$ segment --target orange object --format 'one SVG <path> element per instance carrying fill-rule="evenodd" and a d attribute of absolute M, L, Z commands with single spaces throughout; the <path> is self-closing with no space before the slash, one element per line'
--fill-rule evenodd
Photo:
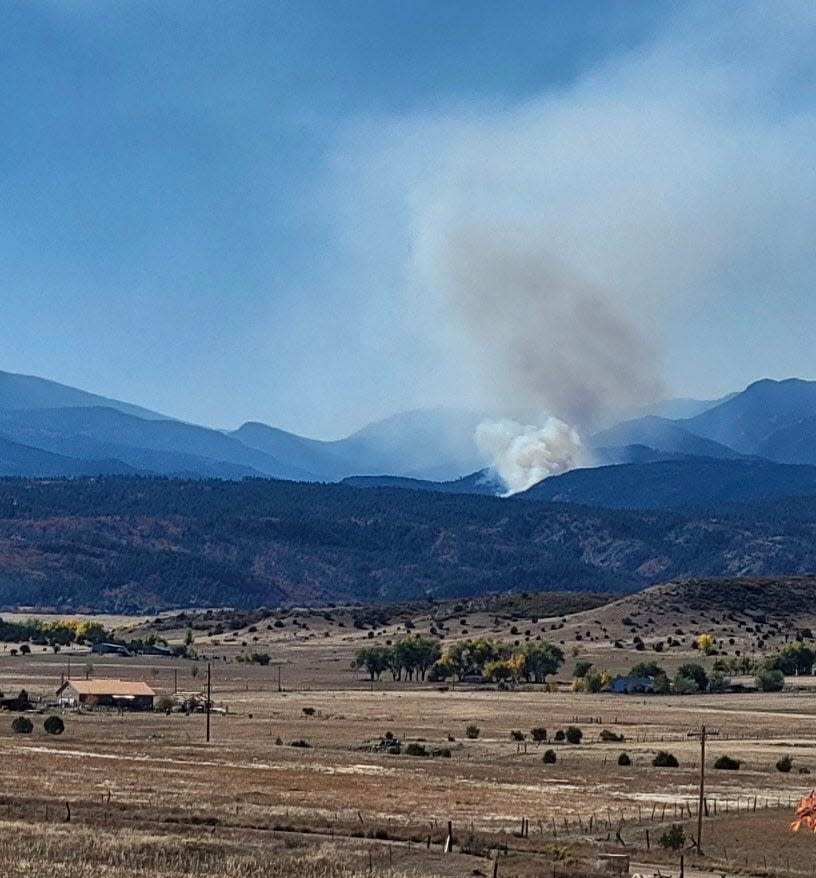
<path fill-rule="evenodd" d="M 796 809 L 796 818 L 791 824 L 791 830 L 795 832 L 799 830 L 802 826 L 816 833 L 816 791 L 812 791 L 799 802 Z"/>

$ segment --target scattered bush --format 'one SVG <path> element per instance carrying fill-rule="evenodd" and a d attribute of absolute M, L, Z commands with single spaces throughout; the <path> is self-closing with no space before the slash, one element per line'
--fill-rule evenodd
<path fill-rule="evenodd" d="M 451 752 L 450 748 L 446 747 L 440 747 L 442 748 L 437 748 L 432 751 L 432 756 L 434 757 L 451 758 Z"/>
<path fill-rule="evenodd" d="M 475 724 L 469 724 L 466 729 L 466 738 L 473 740 L 478 739 L 480 732 L 480 728 Z"/>
<path fill-rule="evenodd" d="M 605 729 L 600 732 L 600 740 L 603 742 L 622 742 L 625 740 L 625 736 L 622 734 L 618 734 L 610 730 Z"/>
<path fill-rule="evenodd" d="M 317 710 L 313 707 L 303 707 L 302 710 L 303 714 L 308 717 L 314 716 Z"/>
<path fill-rule="evenodd" d="M 658 767 L 679 767 L 679 763 L 676 757 L 672 753 L 662 750 L 657 753 L 652 762 L 653 766 Z"/>
<path fill-rule="evenodd" d="M 663 849 L 675 851 L 680 850 L 684 845 L 686 841 L 686 837 L 684 829 L 681 824 L 671 824 L 658 839 L 658 845 Z"/>
<path fill-rule="evenodd" d="M 64 722 L 59 716 L 51 715 L 44 722 L 44 729 L 46 733 L 53 735 L 61 735 L 64 730 Z"/>
<path fill-rule="evenodd" d="M 518 741 L 520 742 L 526 740 L 526 735 L 522 731 L 518 730 L 511 730 L 510 734 L 512 740 Z"/>
<path fill-rule="evenodd" d="M 418 743 L 412 742 L 405 747 L 405 755 L 416 757 L 426 757 L 428 753 L 425 747 Z"/>
<path fill-rule="evenodd" d="M 546 764 L 554 764 L 556 761 L 556 754 L 554 750 L 548 748 L 543 755 L 543 762 Z"/>
<path fill-rule="evenodd" d="M 555 734 L 554 741 L 560 743 L 565 740 L 565 731 L 558 729 Z"/>
<path fill-rule="evenodd" d="M 531 730 L 531 735 L 533 740 L 537 743 L 539 743 L 547 741 L 547 732 L 546 728 L 542 727 L 536 727 Z"/>
<path fill-rule="evenodd" d="M 617 762 L 618 766 L 631 766 L 631 759 L 627 753 L 624 752 L 619 755 Z"/>
<path fill-rule="evenodd" d="M 783 672 L 777 669 L 764 668 L 759 670 L 755 678 L 755 681 L 758 689 L 763 692 L 774 692 L 781 691 L 784 687 L 784 676 Z"/>
<path fill-rule="evenodd" d="M 791 757 L 786 755 L 778 760 L 776 763 L 776 769 L 780 772 L 785 773 L 789 773 L 792 768 L 793 761 Z"/>
<path fill-rule="evenodd" d="M 583 678 L 593 666 L 593 662 L 586 660 L 579 660 L 576 664 L 574 672 L 574 677 L 579 678 Z"/>
<path fill-rule="evenodd" d="M 175 706 L 176 702 L 172 696 L 165 694 L 163 694 L 156 697 L 154 701 L 154 710 L 164 712 L 168 712 Z"/>
<path fill-rule="evenodd" d="M 33 730 L 33 723 L 27 716 L 17 716 L 12 723 L 12 731 L 19 734 L 30 734 Z"/>
<path fill-rule="evenodd" d="M 290 747 L 307 748 L 311 748 L 311 746 L 308 742 L 303 739 L 298 739 L 290 742 Z"/>
<path fill-rule="evenodd" d="M 568 743 L 576 745 L 580 743 L 584 734 L 581 729 L 575 726 L 569 726 L 565 733 L 565 737 Z"/>
<path fill-rule="evenodd" d="M 738 770 L 742 764 L 740 760 L 735 759 L 726 755 L 716 758 L 713 768 L 721 770 Z"/>

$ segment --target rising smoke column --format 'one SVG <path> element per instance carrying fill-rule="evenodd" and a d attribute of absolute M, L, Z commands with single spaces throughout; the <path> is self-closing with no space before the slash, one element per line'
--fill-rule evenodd
<path fill-rule="evenodd" d="M 616 413 L 642 405 L 658 397 L 661 389 L 659 359 L 655 350 L 617 304 L 614 292 L 581 279 L 580 273 L 559 263 L 527 228 L 515 231 L 474 225 L 455 212 L 442 212 L 446 220 L 428 225 L 416 253 L 427 283 L 445 300 L 453 325 L 458 327 L 475 367 L 473 373 L 486 386 L 493 410 L 546 412 L 541 426 L 525 426 L 514 421 L 486 422 L 477 431 L 477 444 L 510 493 L 525 489 L 545 477 L 591 463 L 591 456 L 581 443 L 580 434 L 597 428 Z"/>
<path fill-rule="evenodd" d="M 562 473 L 574 468 L 591 465 L 591 456 L 583 444 L 576 430 L 556 418 L 549 417 L 542 427 L 526 426 L 512 420 L 486 421 L 477 426 L 476 441 L 480 450 L 491 463 L 493 470 L 505 485 L 507 495 L 525 490 L 548 476 Z"/>
<path fill-rule="evenodd" d="M 615 291 L 585 282 L 578 271 L 561 264 L 528 229 L 496 228 L 472 225 L 457 215 L 428 228 L 417 251 L 429 286 L 446 302 L 449 316 L 463 339 L 494 409 L 545 412 L 585 432 L 595 429 L 617 413 L 643 405 L 657 398 L 662 390 L 658 353 L 617 303 Z"/>

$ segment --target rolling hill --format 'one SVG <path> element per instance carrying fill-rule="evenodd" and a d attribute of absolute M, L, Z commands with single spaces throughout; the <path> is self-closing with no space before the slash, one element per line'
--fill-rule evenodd
<path fill-rule="evenodd" d="M 530 500 L 553 502 L 565 502 L 622 509 L 646 509 L 700 507 L 716 509 L 726 504 L 749 502 L 799 496 L 816 496 L 816 467 L 804 465 L 787 465 L 757 458 L 727 461 L 711 458 L 688 457 L 576 470 L 546 479 L 524 492 L 523 497 Z"/>

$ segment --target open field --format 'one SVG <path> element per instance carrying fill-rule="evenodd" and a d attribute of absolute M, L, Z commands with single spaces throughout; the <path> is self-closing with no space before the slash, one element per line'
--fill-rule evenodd
<path fill-rule="evenodd" d="M 159 693 L 201 691 L 206 672 L 202 654 L 212 661 L 214 704 L 225 711 L 212 716 L 212 742 L 205 743 L 203 714 L 123 714 L 103 710 L 64 713 L 66 730 L 59 738 L 46 735 L 38 718 L 32 735 L 15 735 L 0 715 L 0 833 L 5 849 L 19 851 L 18 874 L 80 875 L 74 849 L 104 874 L 128 876 L 212 876 L 491 875 L 497 856 L 499 876 L 590 875 L 597 852 L 629 851 L 634 863 L 675 875 L 678 856 L 657 850 L 656 839 L 673 821 L 695 834 L 700 745 L 687 734 L 702 723 L 720 732 L 709 744 L 708 767 L 722 753 L 743 760 L 739 771 L 708 770 L 704 858 L 686 850 L 687 874 L 816 875 L 816 839 L 788 832 L 792 803 L 810 790 L 814 781 L 799 769 L 816 771 L 813 678 L 798 678 L 792 691 L 679 697 L 588 695 L 529 686 L 506 692 L 487 687 L 369 681 L 349 667 L 354 650 L 372 639 L 337 610 L 330 614 L 288 613 L 281 629 L 265 619 L 219 634 L 195 630 L 199 660 L 89 656 L 78 648 L 57 654 L 38 646 L 30 656 L 0 654 L 0 688 L 9 693 L 23 686 L 33 695 L 50 700 L 70 660 L 72 676 L 108 676 L 146 680 Z M 572 637 L 565 642 L 570 667 L 576 648 L 600 663 L 624 667 L 644 655 L 603 640 L 587 644 Z M 581 744 L 533 745 L 528 732 L 536 725 L 553 732 L 574 723 L 585 732 Z M 485 612 L 467 614 L 468 631 L 509 637 L 510 619 Z M 558 631 L 578 631 L 597 616 L 607 628 L 620 611 L 613 604 L 569 618 Z M 266 666 L 235 662 L 234 656 L 247 647 L 269 649 L 273 662 Z M 404 634 L 405 621 L 393 618 L 375 629 L 376 641 Z M 374 749 L 387 731 L 403 742 L 403 754 L 393 756 Z M 650 764 L 659 748 L 672 751 L 681 765 L 660 770 Z M 404 755 L 408 742 L 451 754 L 421 757 Z M 187 617 L 175 629 L 161 626 L 170 643 L 183 638 Z M 775 762 L 786 753 L 795 759 L 791 774 L 777 772 Z M 449 819 L 456 841 L 453 855 L 442 852 Z M 601 743 L 603 728 L 624 736 L 624 742 Z M 690 646 L 666 658 L 667 664 L 692 656 Z M 542 753 L 552 745 L 557 763 L 543 764 Z M 553 616 L 537 621 L 538 629 L 552 631 Z M 480 727 L 478 740 L 465 737 L 469 723 Z M 526 743 L 511 740 L 511 729 L 528 733 Z M 616 764 L 622 751 L 629 753 L 631 767 Z M 416 614 L 414 631 L 428 624 Z M 522 819 L 530 826 L 521 838 Z"/>

